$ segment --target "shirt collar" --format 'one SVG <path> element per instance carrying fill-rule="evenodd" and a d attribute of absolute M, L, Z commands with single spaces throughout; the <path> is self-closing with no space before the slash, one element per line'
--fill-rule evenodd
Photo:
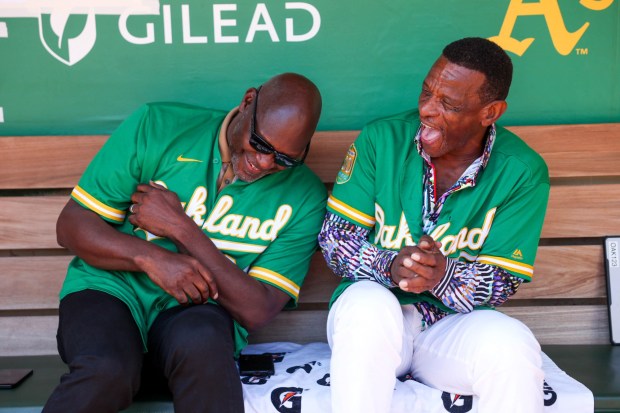
<path fill-rule="evenodd" d="M 233 108 L 227 115 L 223 121 L 220 129 L 219 140 L 219 148 L 221 156 L 222 163 L 230 163 L 231 159 L 229 144 L 227 138 L 227 134 L 228 128 L 232 119 L 238 112 L 238 108 Z"/>
<path fill-rule="evenodd" d="M 478 171 L 484 169 L 488 162 L 495 141 L 496 135 L 496 125 L 492 123 L 487 134 L 485 146 L 482 155 L 477 159 L 473 162 L 480 163 Z M 430 165 L 431 163 L 431 159 L 429 155 L 424 152 L 422 145 L 420 141 L 420 136 L 422 125 L 420 125 L 416 133 L 415 138 L 416 147 L 418 152 L 423 159 Z"/>

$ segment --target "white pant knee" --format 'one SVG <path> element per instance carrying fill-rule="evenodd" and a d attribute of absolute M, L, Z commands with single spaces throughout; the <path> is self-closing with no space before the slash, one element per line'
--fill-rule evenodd
<path fill-rule="evenodd" d="M 397 336 L 399 343 L 402 332 L 402 313 L 400 305 L 394 295 L 385 288 L 380 285 L 370 281 L 362 281 L 354 284 L 347 288 L 334 304 L 329 314 L 327 326 L 327 335 L 330 346 L 334 346 L 334 340 L 345 340 L 359 346 L 365 345 L 372 346 L 375 341 L 382 342 L 388 340 L 393 341 Z"/>
<path fill-rule="evenodd" d="M 474 394 L 479 396 L 479 409 L 481 413 L 494 411 L 533 412 L 543 411 L 543 376 L 540 346 L 531 332 L 524 324 L 497 311 L 478 310 L 468 314 L 458 314 L 449 316 L 440 321 L 418 336 L 414 342 L 413 374 L 429 385 L 452 393 L 463 394 Z M 513 410 L 506 410 L 506 406 L 512 406 Z"/>
<path fill-rule="evenodd" d="M 331 368 L 331 379 L 332 409 L 334 413 L 357 412 L 364 413 L 389 411 L 396 379 L 396 371 L 401 362 L 403 327 L 403 317 L 400 305 L 394 295 L 383 287 L 373 282 L 364 281 L 353 284 L 337 299 L 329 313 L 327 329 L 328 340 L 332 349 Z"/>

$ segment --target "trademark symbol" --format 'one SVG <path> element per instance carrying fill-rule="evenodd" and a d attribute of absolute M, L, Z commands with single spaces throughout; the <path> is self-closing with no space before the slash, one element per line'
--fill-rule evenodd
<path fill-rule="evenodd" d="M 575 50 L 577 55 L 588 55 L 588 48 L 576 48 Z"/>

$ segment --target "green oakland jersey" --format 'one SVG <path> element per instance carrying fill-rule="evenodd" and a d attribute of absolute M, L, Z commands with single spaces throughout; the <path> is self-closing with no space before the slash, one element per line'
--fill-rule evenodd
<path fill-rule="evenodd" d="M 185 211 L 224 254 L 250 276 L 284 291 L 291 297 L 288 306 L 295 306 L 311 258 L 316 248 L 316 240 L 325 212 L 326 193 L 324 185 L 308 167 L 300 166 L 266 176 L 252 183 L 237 180 L 218 193 L 216 184 L 222 163 L 218 138 L 226 113 L 182 104 L 149 104 L 129 116 L 110 137 L 99 153 L 94 158 L 70 196 L 76 201 L 116 225 L 120 232 L 134 235 L 176 252 L 176 247 L 170 240 L 158 237 L 132 225 L 127 219 L 131 196 L 139 183 L 157 182 L 177 194 Z M 144 273 L 99 270 L 76 257 L 71 263 L 60 295 L 61 299 L 70 293 L 86 289 L 100 290 L 117 297 L 128 305 L 141 332 L 145 344 L 148 329 L 159 313 L 178 304 L 176 300 L 161 289 Z M 247 331 L 236 322 L 236 352 L 246 344 Z"/>
<path fill-rule="evenodd" d="M 462 261 L 486 263 L 503 268 L 513 275 L 529 281 L 533 274 L 533 266 L 546 209 L 549 191 L 548 171 L 544 160 L 518 137 L 504 128 L 497 127 L 497 134 L 487 165 L 478 175 L 475 186 L 461 189 L 448 196 L 430 236 L 441 242 L 443 255 Z M 417 150 L 415 138 L 420 122 L 416 110 L 375 121 L 366 126 L 349 149 L 328 202 L 328 210 L 353 223 L 370 230 L 369 241 L 380 248 L 396 251 L 407 245 L 414 245 L 423 234 L 424 161 Z M 399 289 L 391 289 L 403 304 L 428 301 L 449 312 L 443 304 L 428 292 L 421 294 L 406 293 Z M 352 282 L 345 279 L 335 292 L 333 300 Z"/>

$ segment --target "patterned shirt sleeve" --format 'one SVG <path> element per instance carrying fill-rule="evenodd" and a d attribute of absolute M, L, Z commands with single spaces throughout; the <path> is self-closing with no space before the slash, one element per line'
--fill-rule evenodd
<path fill-rule="evenodd" d="M 398 287 L 391 279 L 390 266 L 398 252 L 380 249 L 368 241 L 369 230 L 352 223 L 328 212 L 319 236 L 319 243 L 326 261 L 335 274 L 352 281 L 369 280 L 377 282 L 388 288 Z M 523 280 L 494 265 L 475 263 L 465 263 L 448 257 L 445 277 L 430 291 L 447 306 L 460 313 L 470 313 L 475 307 L 484 305 L 492 307 L 500 306 L 511 296 L 515 294 Z"/>
<path fill-rule="evenodd" d="M 523 279 L 514 276 L 500 267 L 476 262 L 470 263 L 462 262 L 452 258 L 447 258 L 446 273 L 443 279 L 430 291 L 448 307 L 460 313 L 467 313 L 472 311 L 475 307 L 484 305 L 492 307 L 500 306 L 511 296 L 515 294 Z"/>
<path fill-rule="evenodd" d="M 319 244 L 328 265 L 336 275 L 353 281 L 368 280 L 375 281 L 388 288 L 397 287 L 391 278 L 390 266 L 397 253 L 396 251 L 382 250 L 368 241 L 369 230 L 354 224 L 328 211 L 319 236 Z"/>

